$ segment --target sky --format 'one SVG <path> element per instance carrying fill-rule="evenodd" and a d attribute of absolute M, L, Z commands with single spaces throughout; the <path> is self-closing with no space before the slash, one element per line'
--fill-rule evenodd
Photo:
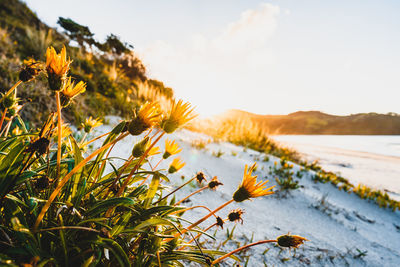
<path fill-rule="evenodd" d="M 58 17 L 67 17 L 89 27 L 97 39 L 102 41 L 108 34 L 113 33 L 135 46 L 135 51 L 145 64 L 149 76 L 162 81 L 174 89 L 176 96 L 191 102 L 201 115 L 213 115 L 229 109 L 240 109 L 259 114 L 286 114 L 302 110 L 315 110 L 340 115 L 368 112 L 388 113 L 393 112 L 400 113 L 400 15 L 400 1 L 392 0 L 338 0 L 332 1 L 310 0 L 273 0 L 269 1 L 249 0 L 153 0 L 149 1 L 103 0 L 71 0 L 67 1 L 51 0 L 26 0 L 27 5 L 34 10 L 39 17 L 50 26 L 55 27 Z"/>

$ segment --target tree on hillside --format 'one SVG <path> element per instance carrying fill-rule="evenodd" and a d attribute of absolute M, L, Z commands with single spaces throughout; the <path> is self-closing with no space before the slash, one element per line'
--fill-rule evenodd
<path fill-rule="evenodd" d="M 88 44 L 91 48 L 92 45 L 96 45 L 96 41 L 93 38 L 94 35 L 87 26 L 84 26 L 73 21 L 72 19 L 68 18 L 59 17 L 59 19 L 57 23 L 66 30 L 67 34 L 71 39 L 76 41 L 81 47 L 84 47 L 84 43 Z"/>
<path fill-rule="evenodd" d="M 125 54 L 129 54 L 134 47 L 131 45 L 125 42 L 125 43 L 121 41 L 119 37 L 113 34 L 111 34 L 107 37 L 106 42 L 97 47 L 101 50 L 105 52 L 110 52 L 113 54 L 118 55 Z"/>

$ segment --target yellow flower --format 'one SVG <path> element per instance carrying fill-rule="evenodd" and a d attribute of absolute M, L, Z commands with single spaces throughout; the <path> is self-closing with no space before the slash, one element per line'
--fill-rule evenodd
<path fill-rule="evenodd" d="M 61 102 L 63 107 L 64 107 L 68 106 L 71 100 L 79 94 L 85 92 L 86 90 L 86 83 L 82 81 L 81 81 L 76 84 L 71 80 L 70 76 L 66 81 L 61 92 Z"/>
<path fill-rule="evenodd" d="M 102 125 L 102 123 L 99 118 L 95 119 L 94 120 L 91 116 L 88 118 L 86 118 L 85 122 L 81 124 L 84 129 L 85 132 L 88 133 L 94 128 L 95 128 Z"/>
<path fill-rule="evenodd" d="M 182 149 L 180 149 L 178 144 L 174 141 L 171 141 L 167 139 L 165 141 L 165 151 L 163 155 L 163 158 L 166 159 L 172 155 L 178 154 L 178 153 L 182 151 Z"/>
<path fill-rule="evenodd" d="M 18 126 L 16 127 L 12 130 L 12 134 L 15 136 L 17 136 L 23 133 L 22 132 L 22 131 Z"/>
<path fill-rule="evenodd" d="M 159 147 L 152 147 L 147 154 L 148 157 L 156 155 L 161 153 Z"/>
<path fill-rule="evenodd" d="M 69 124 L 66 124 L 62 123 L 62 128 L 61 130 L 62 134 L 62 138 L 68 137 L 72 132 L 72 131 L 68 125 Z M 54 136 L 58 136 L 58 128 L 57 126 L 54 130 Z"/>
<path fill-rule="evenodd" d="M 58 91 L 62 89 L 62 83 L 64 82 L 67 72 L 69 71 L 70 65 L 72 61 L 69 59 L 67 59 L 65 45 L 59 55 L 53 47 L 49 47 L 46 52 L 46 69 L 48 77 L 49 86 L 51 90 Z"/>
<path fill-rule="evenodd" d="M 283 235 L 278 237 L 277 240 L 278 245 L 282 247 L 295 248 L 297 248 L 305 242 L 303 241 L 309 241 L 309 240 L 303 237 L 297 235 L 293 235 L 287 234 L 288 235 Z"/>
<path fill-rule="evenodd" d="M 173 173 L 177 172 L 178 171 L 184 166 L 185 166 L 185 164 L 183 161 L 182 163 L 179 157 L 177 158 L 175 158 L 172 162 L 169 167 L 168 172 L 172 174 Z"/>
<path fill-rule="evenodd" d="M 196 117 L 193 113 L 194 108 L 191 108 L 191 106 L 189 102 L 183 103 L 182 99 L 177 102 L 174 102 L 171 109 L 169 116 L 162 121 L 161 126 L 163 130 L 167 133 L 171 133 L 173 132 L 178 128 L 182 126 L 189 121 Z"/>
<path fill-rule="evenodd" d="M 237 202 L 241 202 L 248 199 L 273 194 L 271 190 L 274 186 L 265 189 L 265 185 L 268 181 L 261 182 L 261 181 L 257 183 L 257 179 L 256 181 L 257 176 L 252 176 L 252 172 L 256 167 L 256 163 L 254 163 L 250 168 L 248 171 L 248 165 L 245 165 L 244 174 L 243 179 L 241 184 L 234 194 L 233 199 Z"/>
<path fill-rule="evenodd" d="M 49 72 L 56 74 L 60 76 L 67 75 L 65 74 L 69 71 L 70 63 L 73 61 L 69 59 L 67 61 L 66 53 L 66 49 L 64 45 L 59 55 L 53 47 L 49 47 L 46 52 L 46 70 Z"/>
<path fill-rule="evenodd" d="M 145 102 L 147 103 L 143 104 L 139 110 L 134 118 L 128 124 L 128 130 L 130 134 L 135 135 L 139 135 L 146 130 L 158 123 L 161 113 L 160 113 L 158 104 L 154 102 Z"/>

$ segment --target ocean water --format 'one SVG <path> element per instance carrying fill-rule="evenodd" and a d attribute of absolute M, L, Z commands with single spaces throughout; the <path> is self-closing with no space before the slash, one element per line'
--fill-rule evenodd
<path fill-rule="evenodd" d="M 309 161 L 318 160 L 320 164 L 325 170 L 339 173 L 356 185 L 359 183 L 365 184 L 375 188 L 385 190 L 394 198 L 400 200 L 400 135 L 392 136 L 372 136 L 338 135 L 278 135 L 271 138 L 286 146 L 296 150 Z"/>

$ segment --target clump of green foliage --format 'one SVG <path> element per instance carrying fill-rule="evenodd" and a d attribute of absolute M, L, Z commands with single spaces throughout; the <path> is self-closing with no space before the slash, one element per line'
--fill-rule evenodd
<path fill-rule="evenodd" d="M 400 210 L 400 202 L 393 199 L 385 192 L 371 188 L 365 185 L 359 184 L 356 186 L 351 183 L 345 178 L 339 175 L 332 172 L 328 172 L 322 169 L 316 161 L 309 163 L 306 161 L 302 161 L 298 163 L 303 166 L 307 170 L 313 170 L 315 173 L 312 178 L 316 182 L 326 183 L 329 182 L 340 190 L 342 190 L 349 193 L 353 193 L 360 197 L 360 198 L 369 200 L 374 202 L 383 208 L 389 208 L 394 211 L 396 210 Z"/>
<path fill-rule="evenodd" d="M 278 165 L 276 161 L 273 166 L 270 170 L 270 174 L 276 176 L 275 180 L 281 189 L 282 190 L 291 190 L 298 189 L 299 187 L 299 181 L 294 179 L 294 177 L 293 164 L 288 163 L 286 159 L 284 158 L 283 157 Z"/>

